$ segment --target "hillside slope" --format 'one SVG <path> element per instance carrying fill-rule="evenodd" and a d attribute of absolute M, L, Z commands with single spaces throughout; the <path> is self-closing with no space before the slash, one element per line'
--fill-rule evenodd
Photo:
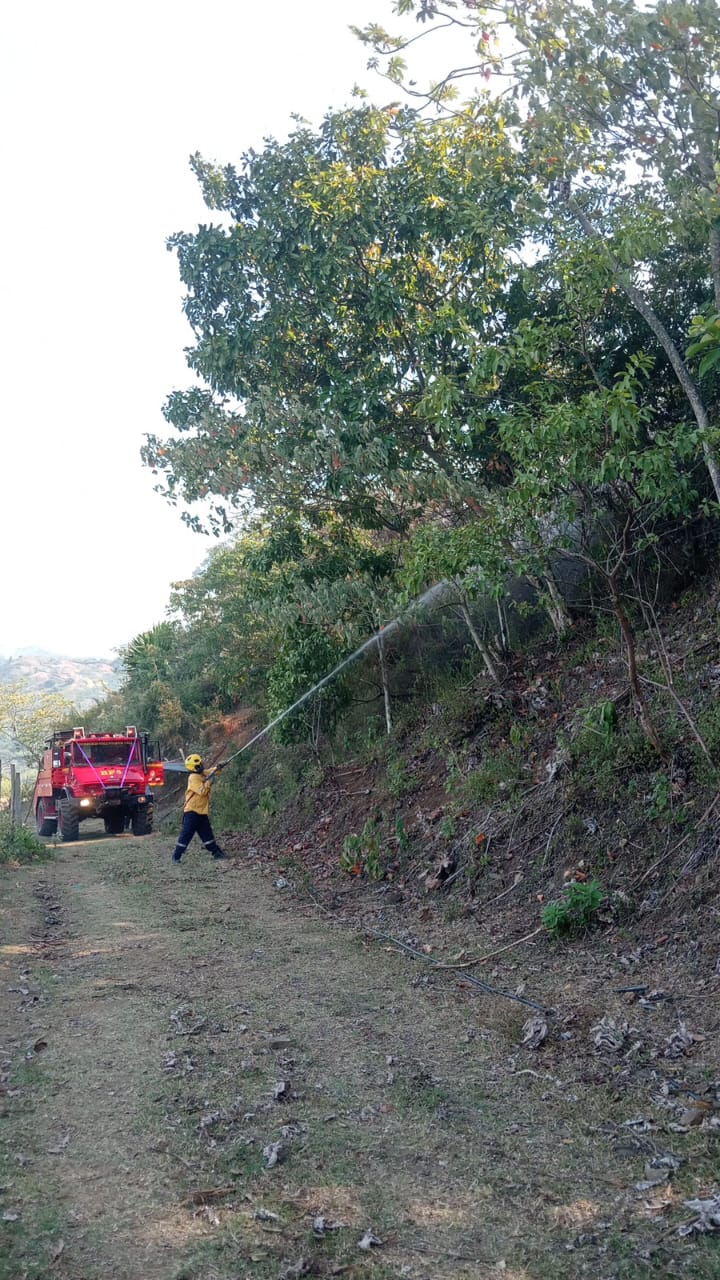
<path fill-rule="evenodd" d="M 228 835 L 227 848 L 269 860 L 298 890 L 307 891 L 326 909 L 449 954 L 481 945 L 477 935 L 491 929 L 494 948 L 508 948 L 508 959 L 539 949 L 550 963 L 557 942 L 541 922 L 546 907 L 589 892 L 595 882 L 601 899 L 575 934 L 561 916 L 555 939 L 595 936 L 620 955 L 650 954 L 662 937 L 663 981 L 683 988 L 690 954 L 717 996 L 719 979 L 717 874 L 720 849 L 718 778 L 720 762 L 720 685 L 719 580 L 707 579 L 680 600 L 671 601 L 660 620 L 662 651 L 654 633 L 639 634 L 639 653 L 651 711 L 663 749 L 657 754 L 634 717 L 621 650 L 614 630 L 579 623 L 565 643 L 548 638 L 508 663 L 500 689 L 481 675 L 448 687 L 445 701 L 409 713 L 393 737 L 372 742 L 363 753 L 324 767 L 304 765 L 290 784 L 287 753 L 268 743 L 225 786 L 254 802 L 250 831 Z M 220 820 L 224 809 L 220 788 L 216 800 Z M 641 978 L 648 990 L 661 983 Z"/>
<path fill-rule="evenodd" d="M 29 689 L 42 693 L 59 693 L 79 708 L 85 708 L 104 696 L 107 692 L 118 688 L 121 681 L 120 665 L 118 661 L 106 658 L 74 658 L 37 649 L 23 649 L 11 656 L 0 656 L 0 683 L 24 682 Z"/>

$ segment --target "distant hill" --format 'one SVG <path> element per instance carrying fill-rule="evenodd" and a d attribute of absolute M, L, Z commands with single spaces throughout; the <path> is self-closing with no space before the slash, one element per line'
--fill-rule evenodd
<path fill-rule="evenodd" d="M 0 657 L 0 683 L 23 681 L 31 689 L 46 693 L 60 693 L 80 709 L 87 707 L 110 691 L 117 689 L 121 683 L 122 675 L 119 661 L 105 658 L 72 658 L 55 654 L 36 648 L 26 648 L 9 657 Z"/>

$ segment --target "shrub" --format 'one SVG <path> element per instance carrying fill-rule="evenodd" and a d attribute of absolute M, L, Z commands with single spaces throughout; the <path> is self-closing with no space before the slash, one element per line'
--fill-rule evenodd
<path fill-rule="evenodd" d="M 42 843 L 34 833 L 26 827 L 11 820 L 9 814 L 3 812 L 0 816 L 0 864 L 13 862 L 24 863 L 46 859 L 51 855 L 48 846 Z"/>
<path fill-rule="evenodd" d="M 541 919 L 544 926 L 556 938 L 565 937 L 580 932 L 593 924 L 597 913 L 604 902 L 606 896 L 597 879 L 586 883 L 574 882 L 566 886 L 560 899 L 548 903 L 543 910 Z"/>

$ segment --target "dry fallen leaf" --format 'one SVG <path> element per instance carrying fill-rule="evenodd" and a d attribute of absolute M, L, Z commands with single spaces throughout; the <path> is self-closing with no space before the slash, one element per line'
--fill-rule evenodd
<path fill-rule="evenodd" d="M 220 1219 L 215 1209 L 209 1204 L 205 1204 L 195 1212 L 195 1217 L 204 1217 L 211 1226 L 220 1226 Z"/>
<path fill-rule="evenodd" d="M 698 1216 L 688 1223 L 681 1225 L 677 1230 L 677 1235 L 686 1236 L 693 1232 L 704 1233 L 713 1233 L 720 1232 L 720 1193 L 708 1199 L 696 1199 L 684 1201 L 685 1206 L 693 1211 Z"/>
<path fill-rule="evenodd" d="M 358 1247 L 365 1251 L 370 1251 L 372 1247 L 379 1247 L 382 1245 L 382 1241 L 375 1236 L 370 1228 L 368 1229 L 358 1243 Z"/>
<path fill-rule="evenodd" d="M 688 1053 L 695 1042 L 703 1039 L 704 1037 L 696 1035 L 688 1031 L 686 1024 L 680 1020 L 677 1030 L 667 1040 L 663 1051 L 664 1057 L 675 1058 L 680 1057 Z"/>
<path fill-rule="evenodd" d="M 64 1135 L 64 1136 L 56 1146 L 47 1149 L 49 1154 L 60 1154 L 66 1149 L 70 1141 L 70 1134 L 68 1133 Z"/>
<path fill-rule="evenodd" d="M 522 1047 L 530 1049 L 537 1049 L 543 1042 L 547 1035 L 548 1029 L 546 1020 L 540 1015 L 532 1015 L 524 1024 L 522 1030 L 523 1033 L 521 1043 Z"/>
<path fill-rule="evenodd" d="M 266 1168 L 271 1168 L 278 1164 L 282 1159 L 285 1153 L 285 1148 L 281 1142 L 277 1142 L 268 1145 L 263 1148 L 263 1156 L 266 1162 Z"/>
<path fill-rule="evenodd" d="M 300 1258 L 297 1263 L 291 1265 L 282 1273 L 281 1280 L 297 1280 L 310 1272 L 310 1267 L 304 1258 Z"/>
<path fill-rule="evenodd" d="M 623 1049 L 629 1032 L 628 1023 L 619 1024 L 606 1013 L 599 1023 L 592 1027 L 590 1032 L 596 1049 L 601 1052 L 611 1052 L 618 1053 Z"/>
<path fill-rule="evenodd" d="M 338 1221 L 328 1221 L 323 1215 L 319 1215 L 314 1218 L 312 1227 L 314 1234 L 323 1235 L 328 1232 L 339 1230 L 344 1224 Z"/>

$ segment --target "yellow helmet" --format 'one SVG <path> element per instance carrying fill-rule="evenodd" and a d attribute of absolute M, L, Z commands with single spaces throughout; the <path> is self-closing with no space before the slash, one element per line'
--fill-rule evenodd
<path fill-rule="evenodd" d="M 184 763 L 187 770 L 192 773 L 203 771 L 203 759 L 201 755 L 197 753 L 193 753 L 186 758 Z"/>

